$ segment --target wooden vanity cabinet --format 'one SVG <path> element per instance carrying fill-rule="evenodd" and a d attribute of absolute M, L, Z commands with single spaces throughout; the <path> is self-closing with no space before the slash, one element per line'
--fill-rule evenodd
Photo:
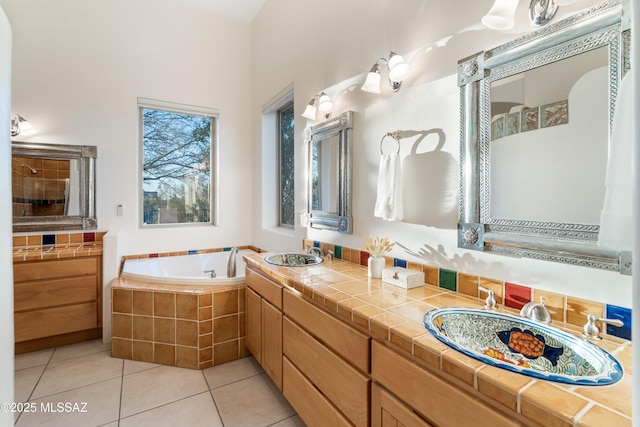
<path fill-rule="evenodd" d="M 23 262 L 14 264 L 14 318 L 16 354 L 48 348 L 101 337 L 102 315 L 101 256 Z"/>
<path fill-rule="evenodd" d="M 305 422 L 311 425 L 346 425 L 369 426 L 370 391 L 369 364 L 370 354 L 370 337 L 362 333 L 307 301 L 293 290 L 285 289 L 283 296 L 283 344 L 284 364 L 283 393 Z M 322 423 L 323 417 L 332 419 L 331 424 Z M 302 390 L 308 391 L 303 396 L 299 395 Z"/>
<path fill-rule="evenodd" d="M 371 375 L 374 382 L 372 393 L 376 397 L 372 399 L 372 427 L 394 425 L 391 420 L 416 420 L 416 424 L 400 424 L 421 426 L 436 425 L 468 426 L 484 427 L 519 426 L 521 423 L 501 413 L 474 397 L 378 342 L 374 341 L 372 345 L 372 368 Z"/>
<path fill-rule="evenodd" d="M 247 286 L 245 298 L 246 322 L 246 347 L 252 354 L 279 389 L 282 390 L 282 350 L 283 344 L 282 339 L 282 286 L 276 282 L 251 269 L 246 268 L 246 282 Z"/>

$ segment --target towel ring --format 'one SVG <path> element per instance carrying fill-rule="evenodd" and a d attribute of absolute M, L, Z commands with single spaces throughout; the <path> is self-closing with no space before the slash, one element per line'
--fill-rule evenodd
<path fill-rule="evenodd" d="M 400 141 L 399 143 L 400 137 L 400 131 L 395 131 L 393 132 L 387 132 L 382 138 L 380 142 L 380 151 L 381 155 L 383 155 L 382 146 L 383 142 L 386 137 L 391 137 L 395 140 L 397 144 L 397 148 L 396 153 L 399 153 L 400 147 Z"/>

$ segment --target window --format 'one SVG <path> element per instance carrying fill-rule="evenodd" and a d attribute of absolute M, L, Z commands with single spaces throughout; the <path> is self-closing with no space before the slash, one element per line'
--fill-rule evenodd
<path fill-rule="evenodd" d="M 279 221 L 279 226 L 293 227 L 295 223 L 294 165 L 294 111 L 293 102 L 289 102 L 277 110 L 278 133 L 277 137 L 278 157 Z"/>
<path fill-rule="evenodd" d="M 212 168 L 213 150 L 217 126 L 217 112 L 197 107 L 193 107 L 156 101 L 138 99 L 141 124 L 142 154 L 142 225 L 175 224 L 205 224 L 214 222 L 212 196 L 213 180 Z"/>

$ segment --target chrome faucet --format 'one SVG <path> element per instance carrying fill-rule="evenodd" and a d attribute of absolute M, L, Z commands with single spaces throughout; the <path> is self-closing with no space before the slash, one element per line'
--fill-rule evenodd
<path fill-rule="evenodd" d="M 237 247 L 233 247 L 230 251 L 227 267 L 227 277 L 236 277 L 236 265 Z"/>
<path fill-rule="evenodd" d="M 210 278 L 216 278 L 216 273 L 215 269 L 210 269 L 212 270 L 204 270 L 205 275 L 206 274 L 210 274 Z"/>
<path fill-rule="evenodd" d="M 613 319 L 599 318 L 592 314 L 588 314 L 587 318 L 587 322 L 583 328 L 583 337 L 593 340 L 601 340 L 602 338 L 600 335 L 600 330 L 596 323 L 596 322 L 600 322 L 613 325 L 619 327 L 625 326 L 621 320 L 617 319 Z"/>
<path fill-rule="evenodd" d="M 307 254 L 312 254 L 317 256 L 322 257 L 324 256 L 323 251 L 319 248 L 315 247 L 311 247 L 307 246 Z"/>
<path fill-rule="evenodd" d="M 523 317 L 531 319 L 537 322 L 546 323 L 551 323 L 552 319 L 550 313 L 545 305 L 545 296 L 540 296 L 540 302 L 531 301 L 523 306 L 520 313 Z"/>
<path fill-rule="evenodd" d="M 485 301 L 485 304 L 483 308 L 487 309 L 488 310 L 496 310 L 497 308 L 497 302 L 495 298 L 495 292 L 482 286 L 478 286 L 478 290 L 481 292 L 485 292 L 488 295 Z"/>

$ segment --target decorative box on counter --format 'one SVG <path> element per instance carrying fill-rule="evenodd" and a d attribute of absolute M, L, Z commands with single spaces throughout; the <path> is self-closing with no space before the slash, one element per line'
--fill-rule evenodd
<path fill-rule="evenodd" d="M 406 269 L 407 268 L 396 267 L 391 268 L 385 268 L 382 272 L 382 281 L 402 288 L 409 289 L 425 285 L 424 284 L 424 273 Z"/>

